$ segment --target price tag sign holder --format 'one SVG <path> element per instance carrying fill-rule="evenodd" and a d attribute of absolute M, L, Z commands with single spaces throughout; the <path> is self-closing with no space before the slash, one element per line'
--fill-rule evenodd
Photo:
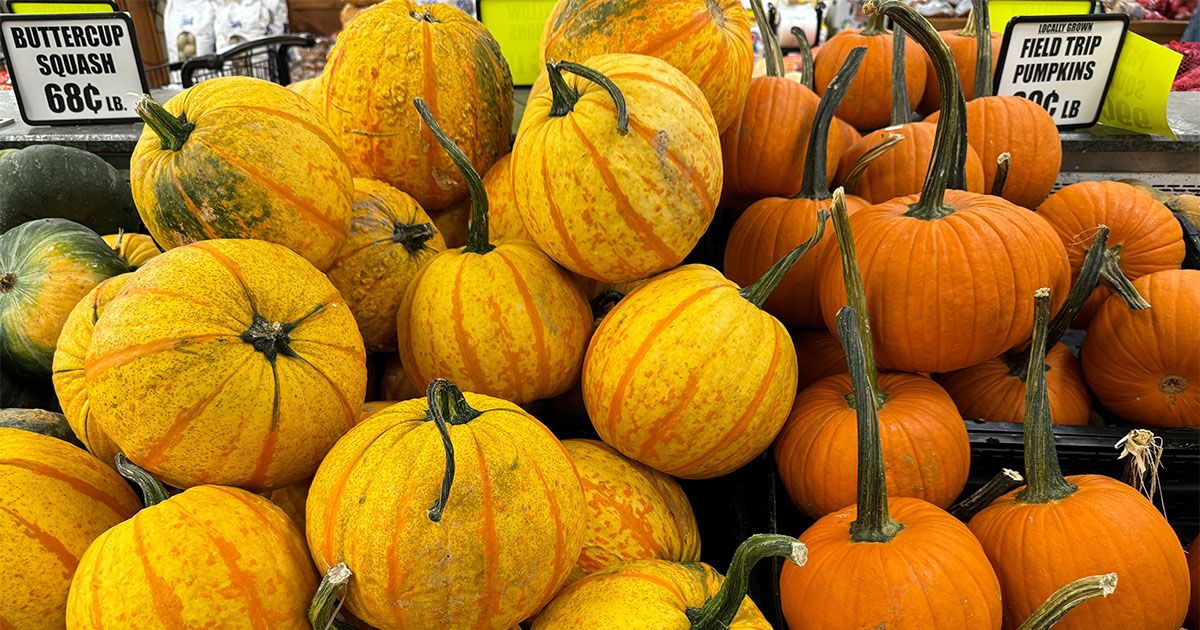
<path fill-rule="evenodd" d="M 73 125 L 131 123 L 141 120 L 126 102 L 132 95 L 149 93 L 132 18 L 127 13 L 46 14 L 0 14 L 0 49 L 5 55 L 20 116 L 29 125 Z M 50 31 L 39 31 L 40 34 L 59 32 L 56 44 L 64 43 L 63 32 L 75 37 L 85 32 L 85 39 L 96 39 L 87 27 L 113 23 L 123 24 L 119 46 L 106 47 L 100 57 L 89 57 L 97 49 L 75 46 L 76 52 L 66 53 L 52 52 L 66 50 L 60 46 L 36 48 L 17 47 L 12 34 L 20 27 L 51 27 Z M 78 74 L 59 72 L 49 57 L 67 55 L 77 64 L 87 64 L 93 72 Z M 52 51 L 38 60 L 39 51 Z"/>

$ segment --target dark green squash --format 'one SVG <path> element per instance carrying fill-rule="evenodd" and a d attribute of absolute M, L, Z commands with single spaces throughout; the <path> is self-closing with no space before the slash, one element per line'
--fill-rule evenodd
<path fill-rule="evenodd" d="M 56 411 L 61 410 L 50 379 L 46 378 L 29 378 L 11 373 L 9 370 L 0 368 L 0 408 L 38 408 Z"/>
<path fill-rule="evenodd" d="M 28 221 L 43 218 L 66 218 L 80 223 L 102 234 L 119 231 L 137 232 L 141 225 L 128 183 L 113 166 L 97 155 L 77 148 L 54 145 L 34 145 L 0 158 L 0 234 Z"/>
<path fill-rule="evenodd" d="M 82 444 L 76 437 L 70 425 L 62 414 L 39 409 L 4 408 L 0 410 L 0 428 L 14 428 L 44 435 L 65 441 L 83 449 Z"/>

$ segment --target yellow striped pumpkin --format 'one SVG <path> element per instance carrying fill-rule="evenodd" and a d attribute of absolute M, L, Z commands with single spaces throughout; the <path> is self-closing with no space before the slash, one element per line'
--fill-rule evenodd
<path fill-rule="evenodd" d="M 116 252 L 118 256 L 132 267 L 137 268 L 161 252 L 150 236 L 142 234 L 119 232 L 121 233 L 105 235 L 101 238 Z"/>
<path fill-rule="evenodd" d="M 525 228 L 520 215 L 515 206 L 515 196 L 511 171 L 511 153 L 502 157 L 483 175 L 482 180 L 489 202 L 488 220 L 489 224 L 489 237 L 494 240 L 503 240 L 518 239 L 532 240 Z M 438 213 L 434 220 L 440 226 L 445 222 L 453 222 L 457 228 L 453 247 L 461 247 L 465 242 L 467 227 L 471 213 L 471 202 L 468 198 Z"/>
<path fill-rule="evenodd" d="M 329 267 L 347 234 L 351 215 L 352 184 L 349 163 L 326 120 L 300 94 L 269 82 L 242 76 L 209 79 L 176 95 L 161 106 L 145 96 L 137 105 L 138 113 L 147 123 L 131 158 L 130 173 L 134 199 L 143 222 L 159 244 L 168 249 L 201 240 L 225 238 L 259 239 L 285 245 L 323 270 Z"/>
<path fill-rule="evenodd" d="M 294 484 L 312 475 L 324 454 L 355 421 L 366 394 L 365 352 L 350 310 L 326 277 L 283 246 L 254 240 L 212 240 L 170 250 L 139 269 L 99 318 L 84 365 L 90 410 L 100 418 L 104 430 L 130 459 L 176 488 L 217 482 L 261 492 Z"/>
<path fill-rule="evenodd" d="M 641 279 L 680 264 L 711 223 L 722 186 L 722 156 L 716 124 L 701 92 L 685 75 L 660 59 L 638 55 L 613 54 L 593 57 L 583 66 L 561 62 L 553 73 L 542 73 L 531 92 L 511 158 L 517 209 L 530 236 L 555 261 L 578 274 L 610 283 Z"/>
<path fill-rule="evenodd" d="M 301 95 L 316 108 L 322 112 L 324 108 L 324 79 L 323 75 L 317 75 L 319 76 L 292 83 L 286 87 L 291 90 Z"/>
<path fill-rule="evenodd" d="M 85 451 L 55 438 L 11 428 L 0 428 L 0 533 L 0 569 L 7 583 L 0 591 L 0 628 L 7 630 L 62 630 L 65 626 L 68 590 L 80 559 L 91 542 L 106 530 L 133 515 L 139 508 L 137 497 L 117 474 Z"/>
<path fill-rule="evenodd" d="M 581 549 L 587 514 L 579 479 L 563 447 L 544 425 L 509 401 L 460 391 L 442 378 L 429 386 L 427 397 L 397 403 L 365 420 L 338 442 L 323 461 L 310 488 L 306 514 L 309 549 L 321 572 L 344 561 L 355 575 L 346 592 L 345 608 L 374 627 L 410 630 L 506 628 L 526 618 L 548 602 L 572 570 Z"/>

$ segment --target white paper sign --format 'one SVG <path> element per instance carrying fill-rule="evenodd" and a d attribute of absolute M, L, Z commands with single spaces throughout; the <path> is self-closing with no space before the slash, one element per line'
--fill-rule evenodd
<path fill-rule="evenodd" d="M 134 109 L 137 94 L 148 92 L 131 18 L 123 12 L 61 15 L 0 15 L 0 41 L 3 45 L 21 117 L 29 124 L 77 124 L 139 121 Z"/>
<path fill-rule="evenodd" d="M 1067 129 L 1093 126 L 1097 120 L 1128 26 L 1128 16 L 1124 14 L 1101 14 L 1072 16 L 1025 16 L 1013 18 L 1007 26 L 996 72 L 996 95 L 1026 97 L 1043 107 L 1061 128 Z"/>

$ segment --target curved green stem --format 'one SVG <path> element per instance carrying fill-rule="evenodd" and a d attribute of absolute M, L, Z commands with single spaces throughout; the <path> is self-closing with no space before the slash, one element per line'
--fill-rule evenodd
<path fill-rule="evenodd" d="M 343 562 L 329 569 L 324 576 L 311 600 L 308 610 L 308 618 L 313 630 L 346 629 L 353 630 L 352 626 L 336 620 L 336 614 L 341 604 L 339 594 L 347 585 L 352 575 L 346 564 Z"/>
<path fill-rule="evenodd" d="M 194 130 L 195 124 L 187 121 L 184 113 L 177 117 L 173 116 L 163 107 L 148 95 L 142 94 L 135 107 L 136 113 L 142 118 L 146 125 L 150 129 L 160 138 L 162 150 L 180 151 L 190 134 Z"/>
<path fill-rule="evenodd" d="M 857 184 L 872 162 L 879 158 L 905 139 L 903 135 L 895 133 L 889 133 L 881 141 L 858 158 L 848 172 L 842 187 L 847 194 L 853 194 L 856 189 Z"/>
<path fill-rule="evenodd" d="M 952 170 L 948 179 L 948 187 L 957 190 L 966 190 L 967 186 L 966 179 L 966 170 L 965 166 L 969 149 L 969 143 L 966 107 L 966 101 L 962 92 L 961 83 L 956 96 L 959 112 L 961 112 L 960 123 L 957 129 L 954 157 L 954 164 L 963 165 L 958 169 Z"/>
<path fill-rule="evenodd" d="M 864 36 L 875 36 L 889 34 L 885 27 L 885 20 L 883 15 L 869 15 L 868 20 L 864 28 L 860 34 Z"/>
<path fill-rule="evenodd" d="M 617 133 L 623 136 L 628 133 L 629 117 L 627 103 L 621 90 L 607 77 L 598 71 L 580 64 L 567 61 L 547 63 L 547 67 L 552 95 L 552 105 L 549 115 L 556 117 L 564 116 L 571 111 L 580 97 L 577 91 L 570 87 L 558 72 L 566 71 L 588 80 L 598 85 L 607 92 L 614 102 L 617 118 Z"/>
<path fill-rule="evenodd" d="M 561 117 L 572 111 L 580 96 L 576 90 L 568 85 L 554 63 L 546 62 L 546 69 L 551 93 L 552 103 L 548 115 L 552 117 Z"/>
<path fill-rule="evenodd" d="M 990 18 L 987 5 L 987 0 L 972 0 L 972 21 L 974 26 L 977 48 L 975 74 L 975 81 L 973 98 L 987 97 L 993 95 L 992 84 L 992 36 L 990 26 Z"/>
<path fill-rule="evenodd" d="M 169 498 L 169 494 L 165 486 L 145 470 L 131 463 L 123 453 L 118 453 L 115 457 L 116 469 L 121 476 L 137 485 L 142 491 L 144 507 L 148 508 L 163 502 Z"/>
<path fill-rule="evenodd" d="M 757 280 L 748 286 L 739 290 L 739 294 L 756 306 L 760 308 L 771 293 L 775 289 L 798 259 L 819 242 L 824 233 L 826 221 L 829 217 L 828 211 L 822 209 L 817 212 L 817 223 L 813 234 L 807 242 L 795 248 L 775 263 Z"/>
<path fill-rule="evenodd" d="M 763 40 L 764 58 L 766 65 L 766 75 L 771 77 L 782 78 L 784 74 L 784 66 L 782 53 L 775 28 L 770 22 L 767 14 L 763 7 L 761 0 L 750 0 L 751 8 Z"/>
<path fill-rule="evenodd" d="M 1119 578 L 1115 572 L 1104 575 L 1097 575 L 1078 579 L 1059 589 L 1030 616 L 1016 630 L 1047 630 L 1075 607 L 1088 600 L 1098 597 L 1106 597 L 1114 592 Z"/>
<path fill-rule="evenodd" d="M 892 71 L 892 105 L 891 124 L 895 126 L 910 123 L 911 113 L 906 80 L 905 51 L 905 34 L 902 26 L 896 25 L 893 30 Z"/>
<path fill-rule="evenodd" d="M 760 560 L 770 557 L 784 557 L 797 566 L 803 566 L 807 559 L 807 550 L 804 544 L 789 536 L 774 534 L 758 534 L 750 537 L 738 547 L 719 591 L 705 602 L 700 608 L 690 607 L 685 610 L 691 625 L 691 630 L 728 630 L 746 596 L 750 571 Z"/>
<path fill-rule="evenodd" d="M 1009 152 L 1002 152 L 997 158 L 997 166 L 990 194 L 998 197 L 1002 196 L 1003 190 L 1006 182 L 1010 167 L 1011 156 Z"/>
<path fill-rule="evenodd" d="M 968 521 L 977 513 L 992 503 L 998 498 L 1024 484 L 1024 477 L 1017 471 L 1005 468 L 966 499 L 950 507 L 947 511 L 956 518 L 964 522 Z"/>
<path fill-rule="evenodd" d="M 467 242 L 464 251 L 479 254 L 486 254 L 495 248 L 489 241 L 488 213 L 489 205 L 486 190 L 479 175 L 468 158 L 451 138 L 447 136 L 433 116 L 424 100 L 418 96 L 413 102 L 421 118 L 430 129 L 434 137 L 456 166 L 466 182 L 472 205 L 472 213 L 468 228 Z"/>
<path fill-rule="evenodd" d="M 859 47 L 852 50 L 822 96 L 815 115 L 808 141 L 801 190 L 794 198 L 821 200 L 830 198 L 827 175 L 827 155 L 828 135 L 836 110 L 840 105 L 866 53 L 866 47 Z"/>
<path fill-rule="evenodd" d="M 447 504 L 455 472 L 455 461 L 453 444 L 449 432 L 449 426 L 465 424 L 479 416 L 480 412 L 471 408 L 460 390 L 446 379 L 439 378 L 431 382 L 427 389 L 427 402 L 428 406 L 427 419 L 433 421 L 442 438 L 446 459 L 446 466 L 439 496 L 428 510 L 428 517 L 435 523 L 440 521 Z"/>
<path fill-rule="evenodd" d="M 860 335 L 856 312 L 848 306 L 840 309 L 837 314 L 838 333 L 846 356 L 855 393 L 858 439 L 858 463 L 857 518 L 850 525 L 851 542 L 889 542 L 905 527 L 889 516 L 884 464 L 877 412 L 871 383 L 868 377 L 863 340 Z"/>
<path fill-rule="evenodd" d="M 1064 498 L 1074 493 L 1077 488 L 1063 477 L 1057 456 L 1049 407 L 1045 374 L 1045 363 L 1050 304 L 1050 289 L 1042 288 L 1035 291 L 1034 326 L 1027 371 L 1024 424 L 1024 451 L 1026 487 L 1016 495 L 1019 501 L 1039 504 Z"/>
<path fill-rule="evenodd" d="M 1130 310 L 1143 310 L 1151 308 L 1150 304 L 1143 298 L 1120 267 L 1122 245 L 1117 245 L 1106 250 L 1103 264 L 1100 270 L 1100 276 L 1103 283 L 1121 296 Z"/>
<path fill-rule="evenodd" d="M 841 266 L 848 306 L 856 313 L 857 331 L 863 347 L 863 362 L 876 410 L 881 409 L 886 401 L 886 396 L 879 388 L 878 377 L 873 348 L 873 341 L 864 285 L 857 259 L 843 189 L 840 188 L 834 192 L 831 214 L 841 260 Z"/>
<path fill-rule="evenodd" d="M 815 67 L 811 46 L 804 31 L 799 27 L 794 26 L 790 29 L 793 36 L 797 39 L 801 61 L 801 81 L 803 85 L 811 90 L 815 91 L 814 69 Z"/>

